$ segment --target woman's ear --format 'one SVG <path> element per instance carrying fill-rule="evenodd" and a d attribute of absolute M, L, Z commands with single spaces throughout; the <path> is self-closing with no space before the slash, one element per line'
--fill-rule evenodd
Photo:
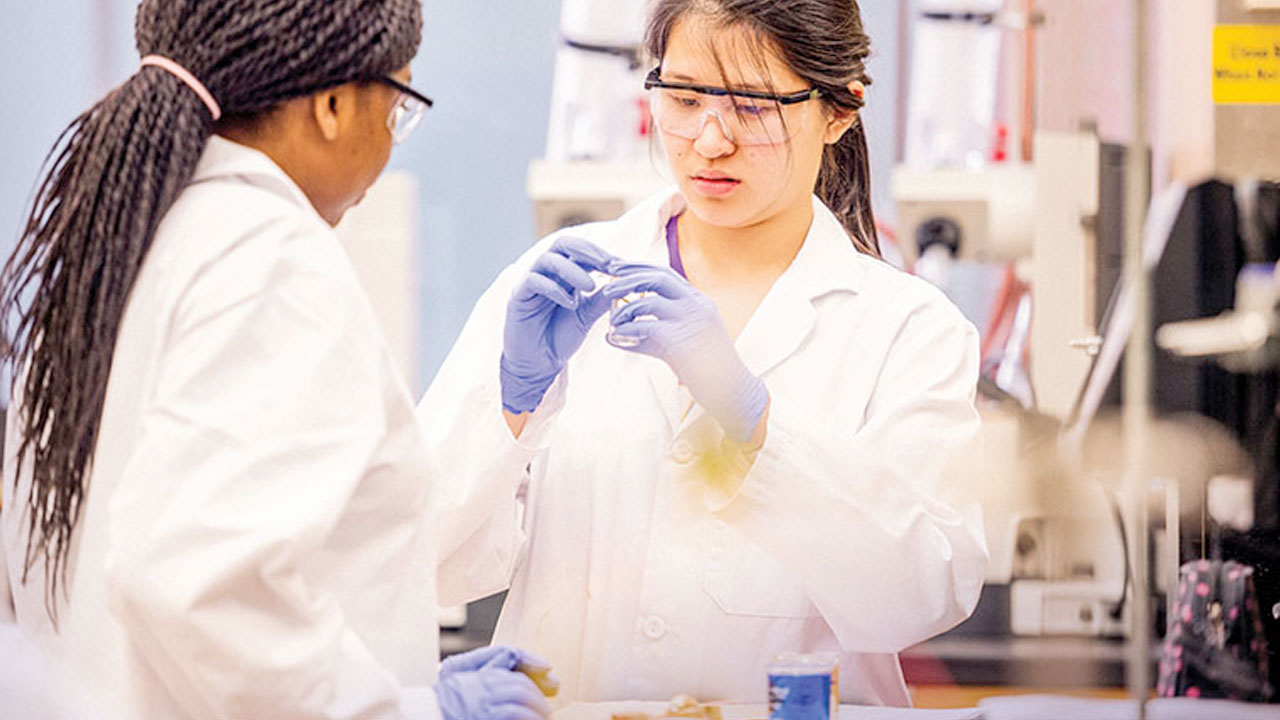
<path fill-rule="evenodd" d="M 350 125 L 354 120 L 353 116 L 359 103 L 357 83 L 347 83 L 313 94 L 311 100 L 313 118 L 322 136 L 329 141 L 336 140 Z"/>
<path fill-rule="evenodd" d="M 858 121 L 859 111 L 853 108 L 835 107 L 829 114 L 827 127 L 824 136 L 824 143 L 829 144 L 834 144 L 839 141 L 848 130 Z M 861 103 L 865 92 L 865 87 L 859 80 L 848 83 L 849 92 Z"/>
<path fill-rule="evenodd" d="M 340 101 L 335 87 L 313 94 L 312 99 L 312 114 L 320 133 L 325 140 L 331 141 L 336 140 L 340 132 L 339 107 Z"/>

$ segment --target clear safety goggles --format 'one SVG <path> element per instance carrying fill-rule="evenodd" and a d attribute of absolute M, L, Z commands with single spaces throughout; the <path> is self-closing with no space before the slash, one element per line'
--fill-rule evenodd
<path fill-rule="evenodd" d="M 659 68 L 654 68 L 647 77 L 644 86 L 650 93 L 650 109 L 656 125 L 661 132 L 686 139 L 697 139 L 709 118 L 714 118 L 725 137 L 736 145 L 767 145 L 783 143 L 791 138 L 791 129 L 804 124 L 808 106 L 807 101 L 820 97 L 821 93 L 817 88 L 781 95 L 771 93 L 662 81 Z"/>
<path fill-rule="evenodd" d="M 399 93 L 387 117 L 387 126 L 392 135 L 393 143 L 400 144 L 411 134 L 421 121 L 427 111 L 433 104 L 432 100 L 409 86 L 391 77 L 382 76 L 375 79 L 397 90 Z"/>

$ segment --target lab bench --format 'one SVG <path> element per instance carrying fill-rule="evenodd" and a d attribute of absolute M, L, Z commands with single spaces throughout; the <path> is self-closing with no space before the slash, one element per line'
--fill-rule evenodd
<path fill-rule="evenodd" d="M 951 684 L 997 686 L 1007 685 L 1058 689 L 1073 688 L 1121 688 L 1125 686 L 1127 650 L 1123 640 L 1110 638 L 985 636 L 942 635 L 903 651 L 899 655 L 908 684 Z"/>
<path fill-rule="evenodd" d="M 1043 696 L 1001 697 L 977 707 L 945 709 L 895 708 L 841 705 L 836 720 L 1139 720 L 1137 704 L 1127 700 L 1104 700 Z M 1276 720 L 1280 715 L 1279 707 L 1183 698 L 1163 698 L 1150 701 L 1146 706 L 1146 720 Z M 627 702 L 574 703 L 555 712 L 552 720 L 611 720 L 616 716 L 644 714 L 652 718 L 658 718 L 667 706 L 665 702 Z M 768 717 L 766 705 L 719 705 L 723 720 L 762 720 Z"/>
<path fill-rule="evenodd" d="M 919 694 L 930 697 L 956 697 L 955 687 L 982 689 L 983 694 L 1000 694 L 1014 690 L 1031 688 L 1047 691 L 1069 691 L 1103 697 L 1116 697 L 1124 692 L 1126 649 L 1122 639 L 1071 637 L 1018 637 L 1005 634 L 988 634 L 987 629 L 1000 620 L 980 613 L 954 630 L 903 651 L 900 656 L 908 684 Z M 456 654 L 489 644 L 505 592 L 471 603 L 468 607 L 466 625 L 461 629 L 441 631 L 441 656 Z M 973 690 L 961 694 L 972 697 Z"/>
<path fill-rule="evenodd" d="M 1121 639 L 1093 637 L 1020 637 L 993 632 L 1002 622 L 1000 611 L 993 613 L 988 608 L 999 607 L 999 602 L 981 603 L 974 617 L 955 629 L 901 652 L 900 657 L 908 683 L 912 685 L 960 685 L 1032 687 L 1050 689 L 1091 688 L 1123 688 L 1125 684 L 1126 647 Z M 467 622 L 463 629 L 442 631 L 441 651 L 444 656 L 463 652 L 489 643 L 506 593 L 500 593 L 469 604 L 467 611 Z"/>
<path fill-rule="evenodd" d="M 573 703 L 555 712 L 552 720 L 610 720 L 616 716 L 659 718 L 668 706 L 668 702 L 656 701 L 621 701 L 617 702 Z M 982 720 L 983 716 L 977 708 L 934 710 L 845 705 L 841 704 L 837 720 Z M 768 707 L 762 704 L 719 704 L 722 720 L 763 720 L 768 717 Z"/>
<path fill-rule="evenodd" d="M 1076 637 L 1024 637 L 972 634 L 972 625 L 928 640 L 899 654 L 917 707 L 908 709 L 842 705 L 837 720 L 1076 720 L 1136 720 L 1137 714 L 1124 689 L 1126 647 L 1119 639 Z M 1280 720 L 1280 706 L 1245 705 L 1174 698 L 1153 700 L 1148 706 L 1147 720 Z M 441 632 L 441 651 L 444 657 L 488 644 L 504 597 L 502 593 L 470 604 L 465 628 Z M 616 714 L 636 711 L 658 716 L 667 705 L 663 702 L 630 702 L 622 703 L 574 703 L 556 712 L 552 720 L 610 720 Z M 722 720 L 756 720 L 768 717 L 764 705 L 726 705 L 722 707 Z"/>

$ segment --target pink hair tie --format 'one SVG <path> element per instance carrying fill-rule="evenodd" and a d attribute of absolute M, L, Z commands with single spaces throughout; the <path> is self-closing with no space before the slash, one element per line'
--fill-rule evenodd
<path fill-rule="evenodd" d="M 197 95 L 210 111 L 213 121 L 219 120 L 222 113 L 219 105 L 205 85 L 186 69 L 174 61 L 166 57 L 154 54 L 143 57 L 140 63 L 140 67 L 154 66 L 163 69 L 178 78 L 192 90 Z"/>

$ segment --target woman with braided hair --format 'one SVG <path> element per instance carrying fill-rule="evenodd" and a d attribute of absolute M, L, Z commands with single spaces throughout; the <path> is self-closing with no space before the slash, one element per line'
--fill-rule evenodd
<path fill-rule="evenodd" d="M 137 13 L 138 71 L 69 126 L 52 152 L 32 210 L 0 285 L 7 361 L 17 376 L 6 436 L 3 533 L 18 622 L 27 636 L 111 718 L 441 718 L 448 720 L 536 720 L 550 709 L 527 674 L 546 664 L 513 648 L 487 648 L 438 664 L 437 557 L 448 558 L 476 529 L 442 497 L 443 474 L 512 472 L 528 463 L 530 452 L 514 441 L 447 467 L 436 449 L 451 445 L 449 424 L 421 422 L 332 228 L 381 173 L 393 145 L 411 131 L 431 101 L 407 85 L 422 26 L 419 0 L 142 0 Z"/>

